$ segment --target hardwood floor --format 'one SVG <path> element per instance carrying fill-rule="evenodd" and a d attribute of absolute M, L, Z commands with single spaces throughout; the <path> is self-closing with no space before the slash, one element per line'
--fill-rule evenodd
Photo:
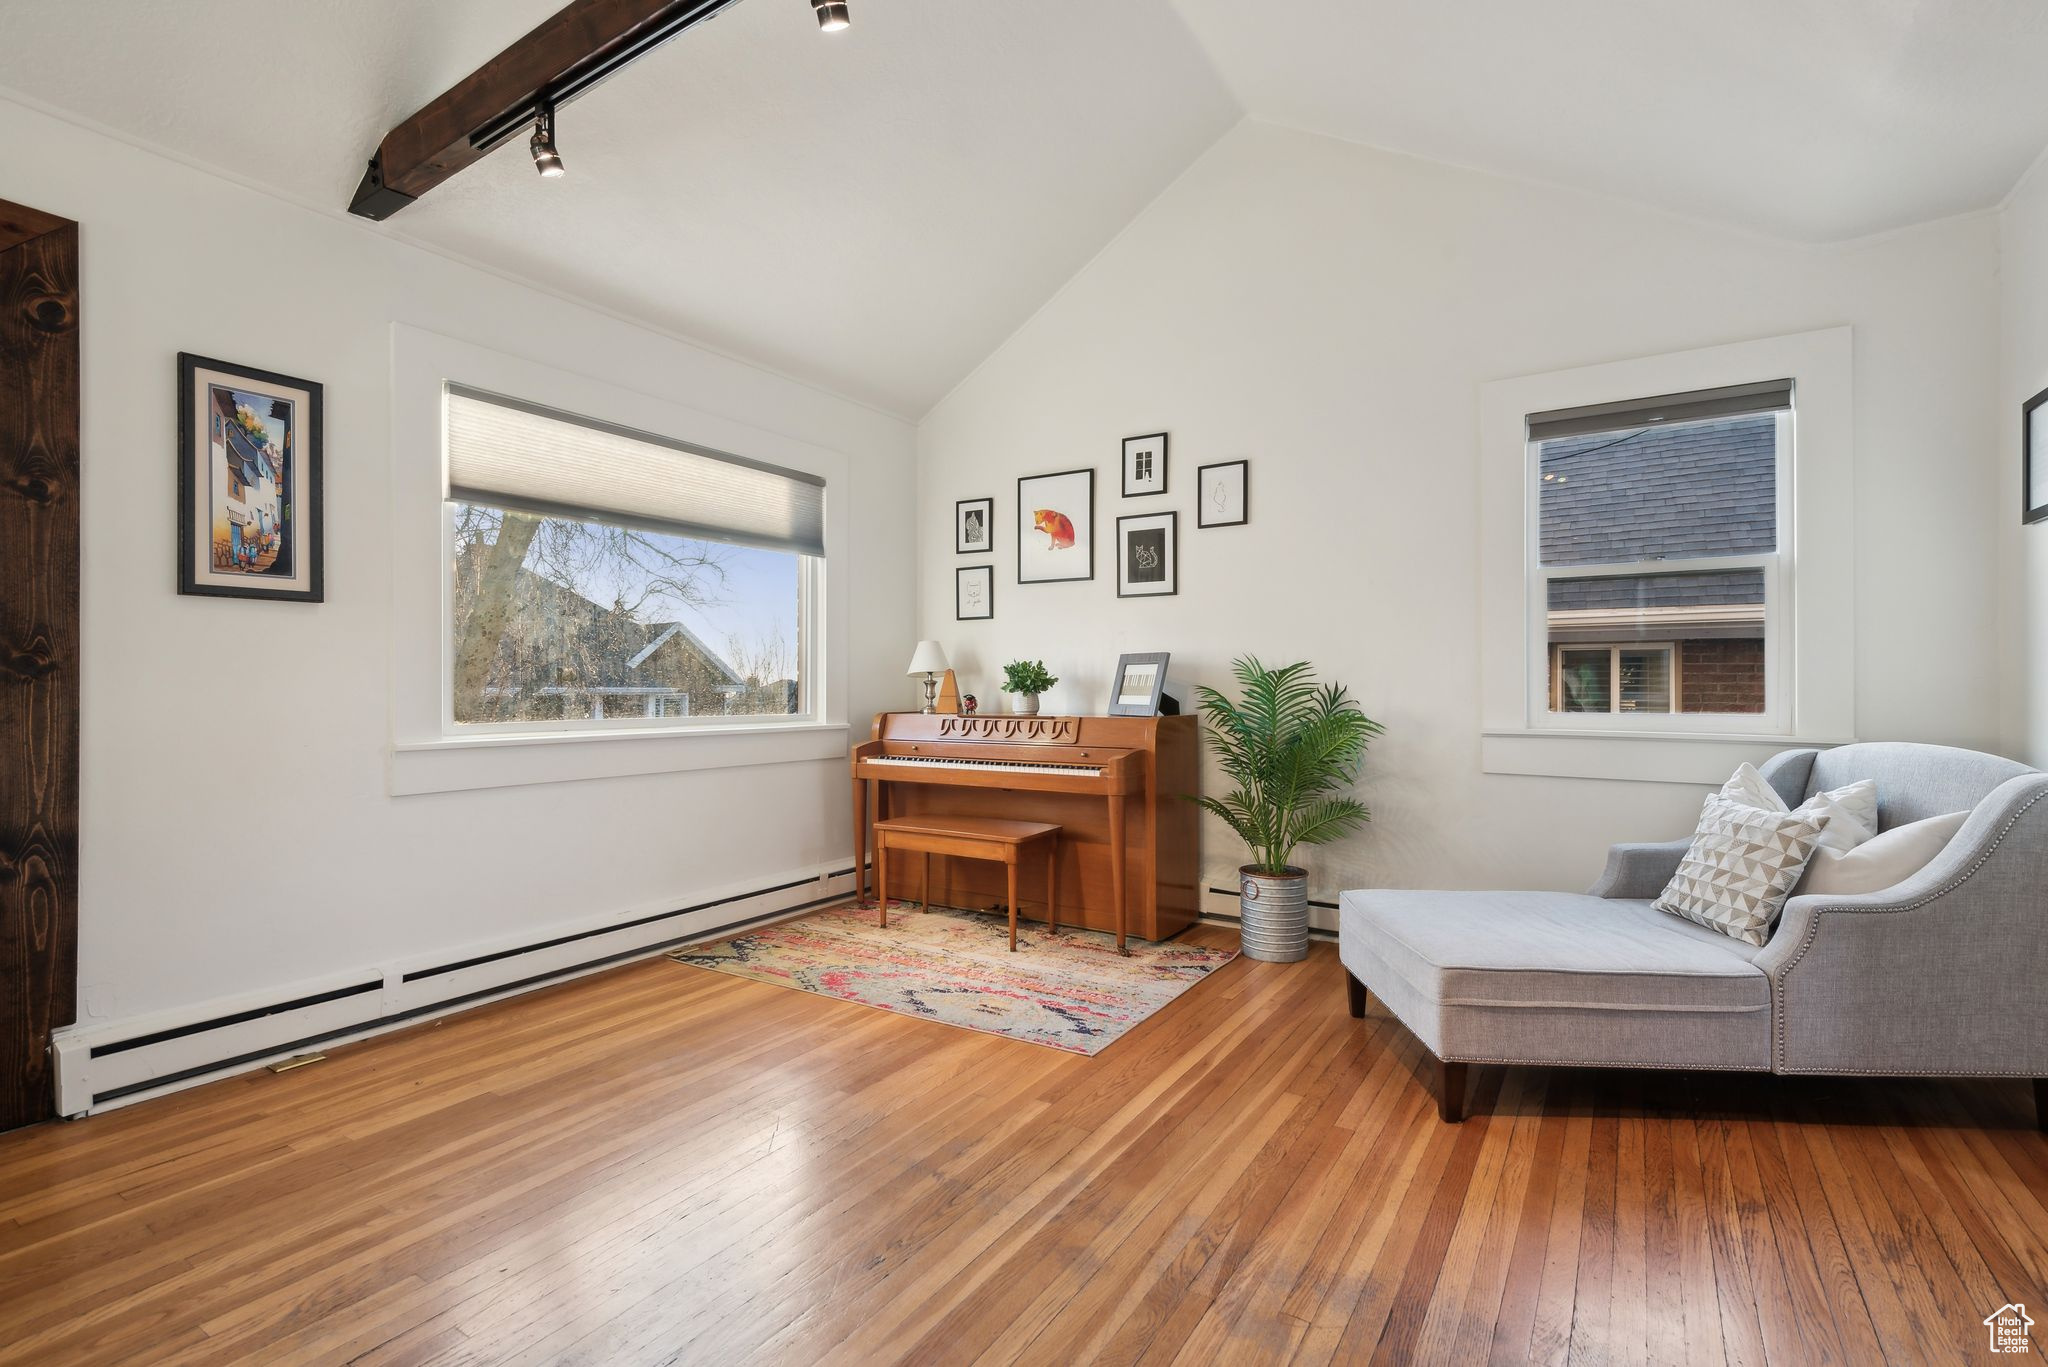
<path fill-rule="evenodd" d="M 1419 1078 L 1420 1048 L 1379 1006 L 1353 1022 L 1331 945 L 1302 965 L 1230 964 L 1093 1061 L 656 960 L 336 1052 L 327 1062 L 281 1075 L 258 1073 L 73 1124 L 50 1124 L 0 1138 L 0 1362 L 694 1363 L 783 1362 L 1666 1362 L 1909 1364 L 1972 1360 L 1985 1351 L 1984 1315 L 2020 1300 L 2048 1327 L 2048 1156 L 2024 1083 L 1855 1083 L 1735 1076 L 1473 1069 L 1472 1119 L 1446 1127 Z"/>

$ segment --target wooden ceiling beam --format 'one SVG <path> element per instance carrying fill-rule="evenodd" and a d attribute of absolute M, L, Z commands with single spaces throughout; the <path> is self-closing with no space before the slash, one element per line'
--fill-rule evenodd
<path fill-rule="evenodd" d="M 349 212 L 372 219 L 384 220 L 482 157 L 498 144 L 529 124 L 540 107 L 566 104 L 620 68 L 696 24 L 712 17 L 738 0 L 576 0 L 385 134 L 352 200 Z"/>

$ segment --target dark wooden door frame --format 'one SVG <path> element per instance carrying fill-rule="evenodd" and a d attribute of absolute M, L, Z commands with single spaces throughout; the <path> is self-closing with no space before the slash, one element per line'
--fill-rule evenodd
<path fill-rule="evenodd" d="M 79 255 L 76 223 L 0 199 L 0 1130 L 50 1118 L 56 1110 L 49 1040 L 54 1029 L 75 1020 L 79 789 L 79 579 L 80 467 Z"/>

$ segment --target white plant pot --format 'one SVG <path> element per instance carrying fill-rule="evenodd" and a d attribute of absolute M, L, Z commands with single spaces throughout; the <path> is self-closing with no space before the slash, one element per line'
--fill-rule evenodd
<path fill-rule="evenodd" d="M 1281 874 L 1269 874 L 1249 865 L 1240 867 L 1241 948 L 1246 957 L 1267 962 L 1296 962 L 1308 956 L 1307 871 L 1291 867 Z"/>
<path fill-rule="evenodd" d="M 1039 695 L 1031 693 L 1011 694 L 1011 713 L 1018 715 L 1037 715 L 1039 711 Z"/>

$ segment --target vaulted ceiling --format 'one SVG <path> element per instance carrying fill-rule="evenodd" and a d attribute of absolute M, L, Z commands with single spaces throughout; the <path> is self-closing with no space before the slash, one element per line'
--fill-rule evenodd
<path fill-rule="evenodd" d="M 375 231 L 396 232 L 719 346 L 911 418 L 919 415 L 993 349 L 1225 129 L 1246 114 L 1453 163 L 1583 187 L 1790 238 L 1831 241 L 1996 204 L 2048 141 L 2048 7 L 2035 0 L 1719 0 L 1707 6 L 1620 0 L 1259 0 L 855 0 L 852 30 L 820 35 L 803 0 L 748 0 L 622 73 L 561 113 L 560 143 L 571 174 L 542 183 L 517 146 L 499 151 Z M 322 207 L 342 208 L 381 132 L 546 17 L 563 0 L 358 0 L 324 5 L 255 0 L 0 0 L 0 86 Z"/>
<path fill-rule="evenodd" d="M 1998 203 L 2048 143 L 2048 5 L 2036 0 L 1463 0 L 1442 4 L 1403 0 L 1175 0 L 1241 103 L 1260 117 L 1442 161 L 1590 189 L 1800 240 L 1839 241 Z"/>

